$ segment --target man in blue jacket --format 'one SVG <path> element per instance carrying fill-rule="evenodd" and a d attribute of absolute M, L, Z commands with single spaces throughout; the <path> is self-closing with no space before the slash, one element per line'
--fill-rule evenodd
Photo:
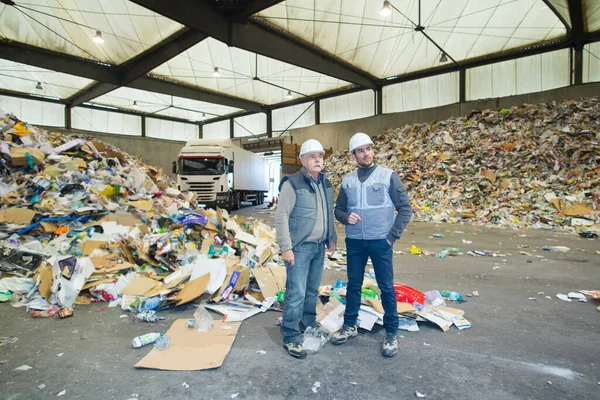
<path fill-rule="evenodd" d="M 381 300 L 385 313 L 383 318 L 386 334 L 381 353 L 385 357 L 394 357 L 398 351 L 397 329 L 399 324 L 394 284 L 393 265 L 393 244 L 401 235 L 412 217 L 412 208 L 405 188 L 396 172 L 390 169 L 379 166 L 374 163 L 373 143 L 366 133 L 357 133 L 350 140 L 350 151 L 352 159 L 357 163 L 359 168 L 348 174 L 343 178 L 335 209 L 335 218 L 346 226 L 347 264 L 348 283 L 347 287 L 344 323 L 341 329 L 333 335 L 332 343 L 336 345 L 344 344 L 350 338 L 358 337 L 358 313 L 360 308 L 363 280 L 368 257 L 372 260 L 378 286 L 381 292 Z"/>
<path fill-rule="evenodd" d="M 324 266 L 324 248 L 335 251 L 337 239 L 333 217 L 334 191 L 330 182 L 323 173 L 323 156 L 325 152 L 321 144 L 317 140 L 311 139 L 303 143 L 300 153 L 303 168 L 295 174 L 284 177 L 281 182 L 278 206 L 275 218 L 275 225 L 278 243 L 286 266 L 287 273 L 286 288 L 281 329 L 283 336 L 283 345 L 290 355 L 297 358 L 306 358 L 306 352 L 303 346 L 303 331 L 310 327 L 316 328 L 316 306 L 318 298 L 318 291 Z"/>

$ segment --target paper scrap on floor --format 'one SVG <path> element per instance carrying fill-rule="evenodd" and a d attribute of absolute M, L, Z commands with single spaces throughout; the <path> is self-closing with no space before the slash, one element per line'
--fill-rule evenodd
<path fill-rule="evenodd" d="M 214 321 L 214 328 L 207 332 L 199 332 L 195 329 L 188 328 L 188 319 L 177 319 L 165 335 L 170 336 L 170 345 L 167 349 L 161 350 L 153 348 L 148 355 L 138 362 L 134 367 L 165 370 L 188 371 L 210 369 L 220 367 L 227 356 L 234 342 L 241 323 L 226 323 L 222 321 Z M 224 326 L 231 326 L 231 329 L 223 329 Z"/>

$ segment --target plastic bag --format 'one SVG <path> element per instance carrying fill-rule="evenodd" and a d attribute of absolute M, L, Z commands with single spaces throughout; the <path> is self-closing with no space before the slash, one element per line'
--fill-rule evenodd
<path fill-rule="evenodd" d="M 396 298 L 398 302 L 408 303 L 412 305 L 416 302 L 422 305 L 426 304 L 425 303 L 425 294 L 411 287 L 405 285 L 399 284 L 394 284 L 396 294 Z"/>
<path fill-rule="evenodd" d="M 303 346 L 306 351 L 313 352 L 317 352 L 330 340 L 331 334 L 325 330 L 314 327 L 309 327 L 304 333 Z"/>
<path fill-rule="evenodd" d="M 207 332 L 214 327 L 213 319 L 209 312 L 202 306 L 198 306 L 198 307 L 194 314 L 194 318 L 196 322 L 195 326 L 198 332 Z"/>

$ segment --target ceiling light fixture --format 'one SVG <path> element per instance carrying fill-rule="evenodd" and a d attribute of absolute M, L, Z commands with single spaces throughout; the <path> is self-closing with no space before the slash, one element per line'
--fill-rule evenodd
<path fill-rule="evenodd" d="M 137 109 L 138 107 L 137 101 L 133 101 L 132 108 Z"/>
<path fill-rule="evenodd" d="M 287 96 L 285 96 L 289 99 L 291 99 L 293 97 L 291 91 L 288 91 Z"/>
<path fill-rule="evenodd" d="M 380 15 L 386 17 L 392 14 L 392 6 L 390 2 L 386 0 L 386 1 L 383 2 L 383 5 L 380 11 Z"/>
<path fill-rule="evenodd" d="M 37 82 L 37 84 L 35 88 L 38 90 L 43 90 L 43 86 L 42 86 L 41 82 Z"/>
<path fill-rule="evenodd" d="M 104 43 L 104 39 L 103 39 L 101 31 L 96 31 L 96 33 L 93 39 L 93 41 L 99 44 L 103 44 Z"/>
<path fill-rule="evenodd" d="M 212 72 L 213 77 L 219 77 L 221 75 L 218 67 L 214 67 L 214 69 L 213 74 Z"/>
<path fill-rule="evenodd" d="M 447 55 L 443 52 L 442 53 L 439 60 L 440 63 L 444 63 L 448 61 Z"/>

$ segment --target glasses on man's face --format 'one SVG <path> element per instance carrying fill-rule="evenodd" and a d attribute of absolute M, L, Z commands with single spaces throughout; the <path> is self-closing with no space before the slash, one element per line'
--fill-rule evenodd
<path fill-rule="evenodd" d="M 312 154 L 308 156 L 310 160 L 314 160 L 319 161 L 323 159 L 323 155 L 321 154 Z"/>

